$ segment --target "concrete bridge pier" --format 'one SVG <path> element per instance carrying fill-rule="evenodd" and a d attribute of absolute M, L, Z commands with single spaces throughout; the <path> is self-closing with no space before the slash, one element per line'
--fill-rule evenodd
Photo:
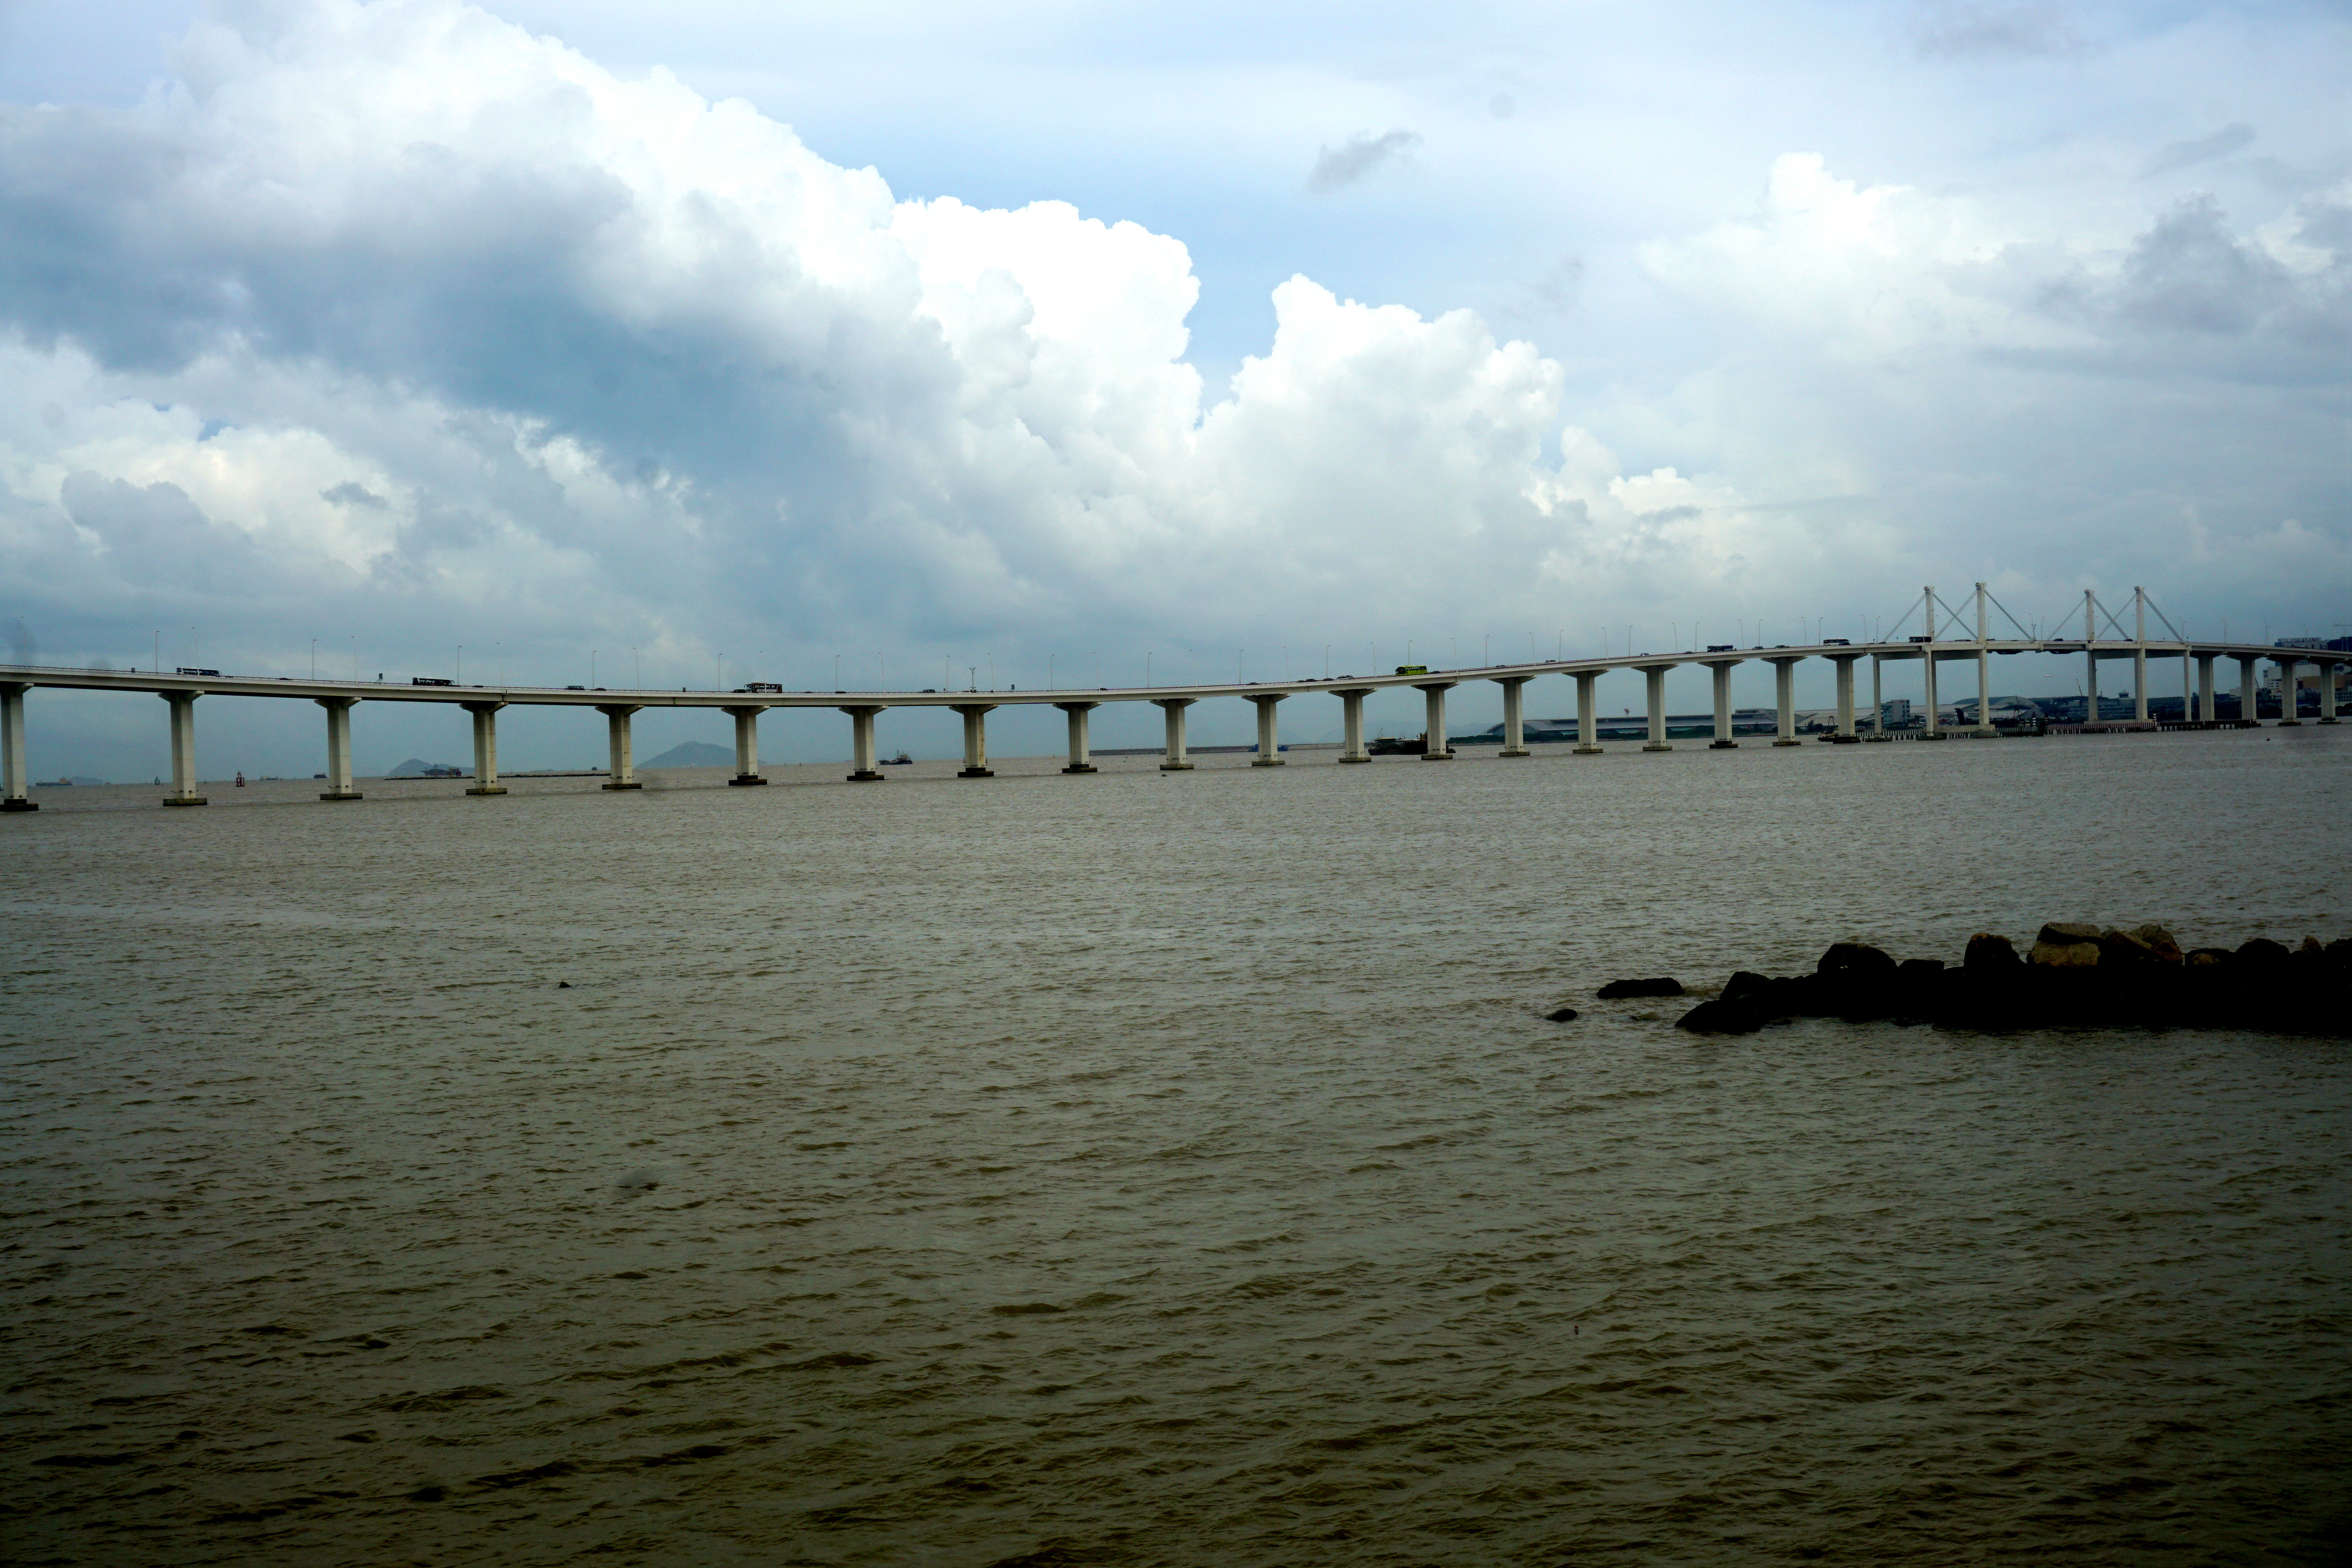
<path fill-rule="evenodd" d="M 1194 767 L 1186 755 L 1186 710 L 1196 700 L 1188 698 L 1150 700 L 1162 708 L 1165 719 L 1165 758 L 1160 765 L 1160 771 L 1192 771 Z"/>
<path fill-rule="evenodd" d="M 1798 659 L 1780 657 L 1774 659 L 1777 716 L 1775 747 L 1794 746 L 1801 744 L 1794 733 L 1793 685 L 1793 668 Z"/>
<path fill-rule="evenodd" d="M 1250 697 L 1257 710 L 1257 752 L 1251 765 L 1257 767 L 1283 766 L 1286 760 L 1281 756 L 1277 736 L 1276 708 L 1286 694 L 1263 694 Z"/>
<path fill-rule="evenodd" d="M 2201 721 L 2211 722 L 2216 719 L 2215 655 L 2204 654 L 2196 657 L 2198 689 L 2198 707 L 2194 717 Z"/>
<path fill-rule="evenodd" d="M 2238 655 L 2241 717 L 2241 724 L 2251 725 L 2258 723 L 2259 660 L 2256 657 Z"/>
<path fill-rule="evenodd" d="M 2086 645 L 2085 689 L 2088 693 L 2084 722 L 2095 723 L 2099 721 L 2097 669 L 2098 666 L 2098 653 Z"/>
<path fill-rule="evenodd" d="M 1343 720 L 1344 747 L 1338 761 L 1342 763 L 1364 763 L 1371 760 L 1365 743 L 1363 715 L 1364 702 L 1370 689 L 1340 689 L 1338 693 L 1343 703 Z"/>
<path fill-rule="evenodd" d="M 1601 755 L 1602 750 L 1597 743 L 1596 688 L 1599 671 L 1577 672 L 1578 742 L 1570 754 L 1582 755 Z"/>
<path fill-rule="evenodd" d="M 1505 757 L 1528 757 L 1533 754 L 1526 746 L 1524 737 L 1523 689 L 1532 677 L 1497 678 L 1496 683 L 1502 688 L 1504 701 L 1504 745 L 1498 755 Z"/>
<path fill-rule="evenodd" d="M 1664 687 L 1664 677 L 1673 664 L 1643 667 L 1646 686 L 1646 700 L 1647 739 L 1643 748 L 1644 752 L 1667 752 L 1673 749 L 1666 740 L 1665 728 L 1666 711 Z"/>
<path fill-rule="evenodd" d="M 2147 652 L 2144 645 L 2134 649 L 2134 722 L 2144 723 L 2149 722 Z"/>
<path fill-rule="evenodd" d="M 1054 705 L 1066 713 L 1067 721 L 1068 763 L 1060 772 L 1072 774 L 1094 773 L 1099 771 L 1090 761 L 1090 711 L 1099 704 L 1090 701 L 1058 702 Z"/>
<path fill-rule="evenodd" d="M 1446 728 L 1444 694 L 1455 682 L 1418 684 L 1425 698 L 1425 749 L 1421 760 L 1452 760 L 1454 754 L 1450 747 Z"/>
<path fill-rule="evenodd" d="M 2319 723 L 2333 724 L 2338 723 L 2336 690 L 2336 678 L 2337 666 L 2331 662 L 2320 661 L 2319 668 L 2321 683 Z"/>
<path fill-rule="evenodd" d="M 29 781 L 26 753 L 24 698 L 28 686 L 23 683 L 0 683 L 0 812 L 21 812 L 37 810 L 37 804 L 29 799 Z"/>
<path fill-rule="evenodd" d="M 505 704 L 499 701 L 468 701 L 460 704 L 472 717 L 474 757 L 474 783 L 467 788 L 467 795 L 488 796 L 503 795 L 508 791 L 498 780 L 496 714 Z"/>
<path fill-rule="evenodd" d="M 1996 735 L 1997 731 L 1990 719 L 1990 652 L 1980 645 L 1975 656 L 1978 679 L 1978 717 L 1974 731 L 1978 736 L 1986 737 Z"/>
<path fill-rule="evenodd" d="M 328 789 L 320 794 L 320 800 L 357 800 L 363 797 L 352 782 L 351 743 L 351 710 L 359 699 L 341 697 L 313 699 L 325 711 L 327 721 L 327 769 Z"/>
<path fill-rule="evenodd" d="M 1732 737 L 1730 683 L 1731 674 L 1738 661 L 1709 661 L 1713 680 L 1713 737 L 1708 749 L 1737 749 L 1737 742 Z"/>
<path fill-rule="evenodd" d="M 845 705 L 838 710 L 851 717 L 853 721 L 853 771 L 847 776 L 848 782 L 884 782 L 886 776 L 879 773 L 877 764 L 875 718 L 882 710 L 881 705 Z"/>
<path fill-rule="evenodd" d="M 2280 669 L 2282 700 L 2279 727 L 2297 726 L 2301 724 L 2295 683 L 2301 659 L 2293 658 L 2277 658 L 2274 661 Z"/>
<path fill-rule="evenodd" d="M 173 784 L 163 804 L 167 806 L 199 806 L 207 804 L 207 797 L 196 793 L 193 707 L 199 694 L 186 690 L 159 693 L 170 706 L 171 749 Z"/>
<path fill-rule="evenodd" d="M 1939 724 L 1939 694 L 1937 678 L 1937 658 L 1932 644 L 1923 647 L 1921 653 L 1924 673 L 1925 727 L 1919 739 L 1938 741 L 1947 738 Z"/>
<path fill-rule="evenodd" d="M 1871 733 L 1865 738 L 1872 742 L 1885 742 L 1891 738 L 1885 734 L 1885 711 L 1883 695 L 1883 676 L 1884 656 L 1874 652 L 1870 657 L 1872 672 L 1872 718 Z"/>
<path fill-rule="evenodd" d="M 1832 738 L 1833 743 L 1853 743 L 1856 742 L 1853 666 L 1859 655 L 1831 656 L 1835 676 L 1837 728 Z"/>
<path fill-rule="evenodd" d="M 737 773 L 727 782 L 731 786 L 765 786 L 768 783 L 761 770 L 757 744 L 757 722 L 766 705 L 729 706 L 724 710 L 733 720 Z"/>
<path fill-rule="evenodd" d="M 596 709 L 608 718 L 609 778 L 601 787 L 606 791 L 631 791 L 642 789 L 641 783 L 634 778 L 631 719 L 640 705 L 618 704 L 599 704 Z"/>
<path fill-rule="evenodd" d="M 988 778 L 995 776 L 987 764 L 984 717 L 995 704 L 957 704 L 952 709 L 962 718 L 964 765 L 955 775 L 960 778 Z"/>

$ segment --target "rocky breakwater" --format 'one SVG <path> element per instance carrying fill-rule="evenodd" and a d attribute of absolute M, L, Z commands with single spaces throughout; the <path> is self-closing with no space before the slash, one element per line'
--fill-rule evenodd
<path fill-rule="evenodd" d="M 2025 953 L 2004 935 L 1976 933 L 1956 966 L 1930 957 L 1899 961 L 1874 946 L 1846 941 L 1830 946 L 1809 975 L 1776 978 L 1744 971 L 1734 973 L 1716 998 L 1702 1003 L 1677 1020 L 1677 1027 L 1702 1033 L 1748 1033 L 1774 1023 L 1809 1016 L 1999 1030 L 2054 1026 L 2190 1026 L 2352 1036 L 2352 937 L 2323 944 L 2307 936 L 2298 949 L 2260 937 L 2233 949 L 2183 949 L 2163 927 L 2146 924 L 2128 931 L 2078 923 L 2045 924 Z"/>

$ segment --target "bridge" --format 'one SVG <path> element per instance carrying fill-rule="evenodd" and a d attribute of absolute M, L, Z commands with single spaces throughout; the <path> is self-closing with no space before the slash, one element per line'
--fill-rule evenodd
<path fill-rule="evenodd" d="M 194 767 L 194 702 L 206 695 L 309 700 L 325 710 L 328 766 L 322 801 L 360 800 L 351 765 L 352 710 L 363 700 L 454 704 L 470 714 L 475 753 L 470 795 L 499 795 L 496 714 L 511 705 L 593 708 L 607 719 L 610 764 L 604 790 L 635 790 L 631 718 L 647 708 L 716 708 L 734 720 L 737 785 L 764 785 L 757 748 L 757 720 L 770 709 L 835 708 L 852 721 L 852 782 L 878 782 L 875 720 L 888 709 L 949 708 L 963 720 L 964 778 L 989 778 L 984 717 L 999 706 L 1053 706 L 1067 715 L 1068 774 L 1092 773 L 1088 715 L 1108 702 L 1151 702 L 1165 712 L 1164 771 L 1187 771 L 1186 710 L 1203 700 L 1234 696 L 1256 704 L 1256 767 L 1284 766 L 1276 731 L 1279 703 L 1309 693 L 1338 697 L 1343 708 L 1342 763 L 1369 763 L 1362 705 L 1377 690 L 1408 686 L 1424 694 L 1428 761 L 1449 761 L 1444 694 L 1468 680 L 1494 681 L 1504 696 L 1501 757 L 1529 757 L 1523 732 L 1523 689 L 1540 676 L 1565 675 L 1577 681 L 1578 740 L 1571 754 L 1597 754 L 1595 687 L 1601 675 L 1634 670 L 1646 679 L 1647 752 L 1668 751 L 1664 682 L 1669 670 L 1696 664 L 1713 672 L 1713 748 L 1732 749 L 1731 672 L 1752 659 L 1775 668 L 1778 746 L 1796 745 L 1793 668 L 1807 659 L 1826 658 L 1834 668 L 1836 722 L 1828 743 L 1884 740 L 1882 674 L 1888 661 L 1923 661 L 1926 725 L 1916 740 L 1990 734 L 1991 660 L 2028 653 L 2084 658 L 2084 692 L 2095 694 L 2100 660 L 2133 663 L 2136 724 L 2149 725 L 2150 660 L 2180 659 L 2184 720 L 2202 715 L 2196 727 L 2223 727 L 2215 716 L 2215 660 L 2237 662 L 2239 726 L 2256 723 L 2258 665 L 2269 660 L 2283 671 L 2281 726 L 2297 725 L 2296 681 L 2303 666 L 2321 671 L 2318 723 L 2336 724 L 2335 671 L 2352 665 L 2352 652 L 2186 638 L 2135 588 L 2130 628 L 2086 592 L 2080 637 L 2030 631 L 2000 610 L 2017 636 L 1991 637 L 1987 613 L 2000 605 L 1977 584 L 1971 622 L 1929 588 L 1894 627 L 1870 642 L 1827 638 L 1812 645 L 1703 648 L 1444 669 L 1407 667 L 1387 676 L 1026 691 L 785 691 L 767 686 L 722 690 L 554 688 L 232 676 L 207 669 L 129 671 L 0 665 L 0 811 L 33 811 L 26 760 L 26 694 L 35 687 L 153 693 L 168 704 L 173 778 L 164 806 L 203 805 Z M 1945 728 L 1938 721 L 1938 669 L 1950 663 L 1974 663 L 1978 723 Z M 1855 666 L 1871 661 L 1871 721 L 1865 732 L 1856 726 Z M 2151 612 L 2173 637 L 2152 640 L 2147 631 Z M 1905 637 L 1912 615 L 1927 630 Z"/>

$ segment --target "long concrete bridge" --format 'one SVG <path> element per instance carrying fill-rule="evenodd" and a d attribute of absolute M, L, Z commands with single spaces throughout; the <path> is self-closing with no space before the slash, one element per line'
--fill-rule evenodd
<path fill-rule="evenodd" d="M 1880 640 L 1825 639 L 1811 646 L 1730 647 L 1444 669 L 1405 667 L 1388 676 L 1029 691 L 786 691 L 765 684 L 726 690 L 541 688 L 413 679 L 410 683 L 224 675 L 215 670 L 131 671 L 0 665 L 0 810 L 33 810 L 26 763 L 26 693 L 36 687 L 153 693 L 168 703 L 173 779 L 164 806 L 203 805 L 194 767 L 194 702 L 205 695 L 310 700 L 325 710 L 328 771 L 321 800 L 359 800 L 351 764 L 352 710 L 363 700 L 455 704 L 470 713 L 475 753 L 470 795 L 499 795 L 496 714 L 512 704 L 593 708 L 607 719 L 610 766 L 604 790 L 635 790 L 631 719 L 647 708 L 717 708 L 734 720 L 737 785 L 761 785 L 756 721 L 769 709 L 835 708 L 851 719 L 854 782 L 877 782 L 876 717 L 893 708 L 947 708 L 962 717 L 965 778 L 989 778 L 984 717 L 997 707 L 1053 705 L 1067 715 L 1069 774 L 1092 773 L 1088 715 L 1108 702 L 1151 702 L 1165 712 L 1165 771 L 1187 770 L 1186 710 L 1205 699 L 1236 696 L 1257 705 L 1257 767 L 1281 766 L 1276 709 L 1289 698 L 1321 693 L 1341 701 L 1345 741 L 1339 763 L 1370 762 L 1362 720 L 1365 699 L 1380 689 L 1410 686 L 1424 694 L 1428 761 L 1447 761 L 1445 693 L 1467 680 L 1491 680 L 1503 689 L 1502 757 L 1525 757 L 1523 691 L 1531 680 L 1557 673 L 1577 681 L 1578 740 L 1571 754 L 1597 754 L 1595 685 L 1605 673 L 1635 670 L 1646 679 L 1647 752 L 1668 751 L 1664 679 L 1673 668 L 1701 665 L 1713 672 L 1713 748 L 1732 749 L 1731 672 L 1751 659 L 1775 668 L 1778 746 L 1797 745 L 1792 672 L 1805 659 L 1826 658 L 1835 670 L 1835 744 L 1883 739 L 1882 671 L 1888 661 L 1923 661 L 1927 741 L 1959 734 L 1989 735 L 1991 660 L 2028 653 L 2084 658 L 2084 691 L 2095 694 L 2100 660 L 2132 662 L 2137 721 L 2147 723 L 2151 660 L 2179 659 L 2185 713 L 2214 722 L 2216 659 L 2236 660 L 2240 724 L 2254 723 L 2259 664 L 2268 660 L 2283 671 L 2282 726 L 2300 723 L 2294 694 L 2304 666 L 2320 669 L 2320 724 L 2336 723 L 2335 670 L 2352 665 L 2352 653 L 2180 637 L 2151 641 L 2146 625 L 2152 605 L 2135 588 L 2129 632 L 2086 592 L 2082 636 L 1989 636 L 1988 594 L 1977 584 L 1972 627 L 1929 587 L 1911 612 L 1932 630 L 1896 640 L 1909 615 Z M 1938 724 L 1938 668 L 1950 663 L 1974 664 L 1978 722 L 1962 730 Z M 1855 667 L 1871 661 L 1871 723 L 1856 728 Z"/>

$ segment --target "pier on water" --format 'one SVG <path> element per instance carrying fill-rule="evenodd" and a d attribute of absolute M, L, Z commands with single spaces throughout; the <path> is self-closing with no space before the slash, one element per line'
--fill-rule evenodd
<path fill-rule="evenodd" d="M 851 720 L 852 782 L 880 782 L 875 724 L 893 708 L 949 708 L 963 720 L 963 779 L 989 779 L 985 715 L 1003 705 L 1052 705 L 1067 716 L 1068 774 L 1094 773 L 1088 716 L 1108 702 L 1150 702 L 1164 710 L 1163 771 L 1187 771 L 1186 710 L 1210 698 L 1237 697 L 1256 705 L 1255 767 L 1283 766 L 1276 710 L 1291 697 L 1328 694 L 1343 704 L 1342 764 L 1371 762 L 1363 720 L 1364 700 L 1379 689 L 1408 686 L 1424 694 L 1427 743 L 1422 761 L 1448 761 L 1445 694 L 1467 680 L 1491 680 L 1503 689 L 1500 757 L 1529 757 L 1523 716 L 1525 687 L 1540 677 L 1563 674 L 1577 682 L 1576 755 L 1601 754 L 1594 689 L 1603 674 L 1639 671 L 1647 692 L 1643 752 L 1670 751 L 1664 683 L 1668 671 L 1695 663 L 1713 672 L 1712 748 L 1736 748 L 1731 673 L 1751 659 L 1772 665 L 1777 693 L 1772 746 L 1799 745 L 1793 696 L 1795 667 L 1809 659 L 1828 659 L 1834 673 L 1835 728 L 1817 739 L 1832 744 L 1897 739 L 1884 727 L 1883 673 L 1890 661 L 1922 661 L 1925 727 L 1904 734 L 1918 742 L 1990 734 L 1992 658 L 2029 654 L 2084 658 L 2087 713 L 2095 717 L 2100 661 L 2129 660 L 2134 673 L 2133 719 L 2048 726 L 2052 733 L 2254 726 L 2261 664 L 2273 663 L 2281 674 L 2281 726 L 2298 725 L 2297 679 L 2307 666 L 2319 671 L 2318 724 L 2336 723 L 2336 672 L 2352 665 L 2352 652 L 2186 638 L 2135 588 L 2128 629 L 2090 593 L 2084 594 L 2081 637 L 2029 634 L 1977 584 L 1971 617 L 1959 615 L 1930 587 L 1893 630 L 1873 642 L 1829 639 L 1810 646 L 1732 647 L 1445 669 L 1403 668 L 1390 676 L 1031 691 L 788 692 L 765 684 L 725 690 L 589 689 L 232 676 L 207 669 L 144 672 L 0 665 L 0 811 L 33 811 L 26 758 L 26 693 L 37 688 L 114 690 L 159 696 L 167 704 L 173 777 L 164 806 L 202 806 L 194 764 L 195 702 L 209 695 L 315 701 L 326 720 L 325 801 L 361 800 L 352 774 L 352 710 L 364 700 L 454 704 L 469 713 L 473 738 L 472 796 L 499 795 L 496 716 L 509 705 L 592 708 L 606 720 L 610 760 L 604 790 L 635 791 L 631 718 L 646 708 L 710 708 L 734 721 L 735 785 L 764 785 L 757 743 L 758 719 L 770 709 L 835 708 Z M 1977 722 L 1946 727 L 1937 719 L 1940 670 L 1953 664 L 1974 667 Z M 2159 724 L 2149 718 L 2151 661 L 2179 660 L 2183 721 Z M 2216 719 L 2216 660 L 2236 661 L 2238 720 Z M 1869 660 L 1869 721 L 1857 726 L 1856 668 Z M 2016 636 L 1992 637 L 1988 614 L 1998 609 Z M 2151 613 L 2172 637 L 2149 638 Z M 1903 635 L 1915 615 L 1925 631 Z"/>

